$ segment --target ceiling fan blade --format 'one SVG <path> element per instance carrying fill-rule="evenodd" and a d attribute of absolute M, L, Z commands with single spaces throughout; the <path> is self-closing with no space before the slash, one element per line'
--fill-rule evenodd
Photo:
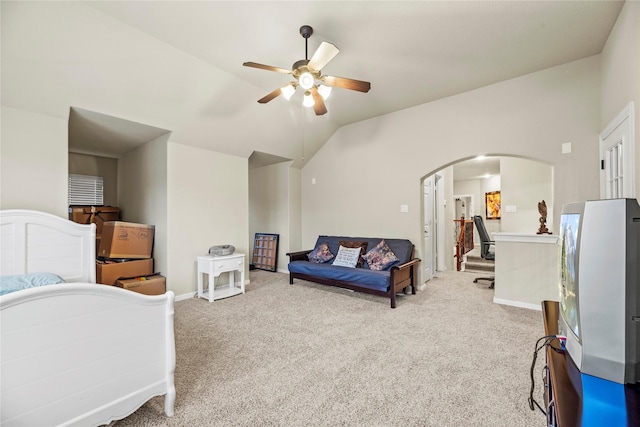
<path fill-rule="evenodd" d="M 323 41 L 312 57 L 307 66 L 313 70 L 319 71 L 330 61 L 339 53 L 339 49 L 331 43 Z"/>
<path fill-rule="evenodd" d="M 281 95 L 281 88 L 278 88 L 268 94 L 262 98 L 258 100 L 258 103 L 262 103 L 263 104 L 268 102 L 272 100 L 278 96 Z"/>
<path fill-rule="evenodd" d="M 287 70 L 282 68 L 271 66 L 253 62 L 247 62 L 243 63 L 243 67 L 244 66 L 262 69 L 270 71 L 278 72 L 286 74 L 291 74 L 291 70 Z"/>
<path fill-rule="evenodd" d="M 291 82 L 271 92 L 259 100 L 257 101 L 260 103 L 266 103 L 270 101 L 280 95 L 284 95 L 287 101 L 295 91 L 295 89 L 297 86 L 297 82 Z M 287 88 L 291 93 L 286 94 Z"/>
<path fill-rule="evenodd" d="M 343 88 L 347 89 L 354 90 L 366 93 L 370 90 L 371 85 L 369 82 L 346 78 L 330 76 L 322 76 L 321 79 L 326 85 L 330 86 Z"/>
<path fill-rule="evenodd" d="M 316 87 L 315 86 L 310 89 L 312 97 L 313 97 L 314 101 L 314 105 L 313 107 L 316 115 L 323 115 L 327 113 L 327 109 L 323 98 L 319 93 Z"/>

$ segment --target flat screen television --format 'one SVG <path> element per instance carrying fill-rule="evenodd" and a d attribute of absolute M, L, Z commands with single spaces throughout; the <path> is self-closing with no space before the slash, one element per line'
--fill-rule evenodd
<path fill-rule="evenodd" d="M 566 348 L 571 358 L 582 373 L 623 384 L 640 382 L 640 208 L 636 199 L 611 199 L 572 203 L 563 206 L 560 219 L 559 252 L 559 280 L 560 300 L 559 333 L 567 337 Z"/>

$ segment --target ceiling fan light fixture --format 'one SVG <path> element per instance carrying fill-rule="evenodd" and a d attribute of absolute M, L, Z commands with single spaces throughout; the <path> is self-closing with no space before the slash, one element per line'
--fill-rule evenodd
<path fill-rule="evenodd" d="M 299 75 L 299 83 L 302 88 L 306 90 L 310 89 L 314 86 L 315 80 L 312 74 L 308 72 L 305 72 Z"/>
<path fill-rule="evenodd" d="M 332 89 L 331 87 L 323 85 L 321 85 L 318 87 L 318 91 L 324 100 L 328 99 L 329 95 L 330 96 Z"/>
<path fill-rule="evenodd" d="M 282 88 L 281 89 L 281 94 L 288 100 L 290 99 L 295 92 L 295 89 L 293 85 L 290 84 Z"/>
<path fill-rule="evenodd" d="M 309 60 L 308 51 L 308 39 L 313 33 L 313 28 L 308 25 L 303 25 L 300 29 L 300 35 L 305 39 L 305 55 L 304 59 L 296 61 L 290 69 L 281 68 L 254 62 L 243 62 L 244 66 L 291 75 L 295 80 L 274 90 L 258 100 L 259 104 L 266 104 L 281 95 L 289 101 L 295 93 L 298 86 L 302 87 L 304 95 L 303 102 L 304 107 L 313 107 L 315 114 L 321 116 L 327 113 L 325 101 L 330 95 L 332 87 L 336 87 L 365 93 L 369 92 L 371 86 L 370 82 L 347 78 L 323 75 L 322 70 L 339 52 L 338 48 L 331 43 L 323 41 Z"/>
<path fill-rule="evenodd" d="M 310 92 L 307 90 L 304 95 L 303 102 L 303 106 L 307 107 L 311 107 L 314 106 L 315 102 Z"/>

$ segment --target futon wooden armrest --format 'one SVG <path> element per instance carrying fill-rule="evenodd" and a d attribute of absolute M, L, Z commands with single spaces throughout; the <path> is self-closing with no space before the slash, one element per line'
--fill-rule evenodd
<path fill-rule="evenodd" d="M 403 264 L 391 267 L 391 270 L 403 270 L 417 264 L 421 262 L 421 259 L 415 258 Z"/>
<path fill-rule="evenodd" d="M 287 256 L 289 256 L 290 260 L 289 262 L 291 262 L 299 260 L 308 260 L 307 255 L 314 249 L 309 249 L 311 250 L 308 250 L 293 252 L 286 253 Z"/>
<path fill-rule="evenodd" d="M 391 267 L 390 272 L 390 284 L 391 308 L 395 308 L 395 293 L 401 290 L 406 294 L 409 287 L 411 287 L 412 294 L 416 294 L 415 275 L 417 271 L 415 267 L 422 260 L 415 258 L 403 264 Z"/>

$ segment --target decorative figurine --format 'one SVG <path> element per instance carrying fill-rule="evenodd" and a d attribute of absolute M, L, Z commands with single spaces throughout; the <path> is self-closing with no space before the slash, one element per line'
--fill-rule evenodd
<path fill-rule="evenodd" d="M 540 226 L 536 234 L 553 234 L 547 229 L 546 225 L 547 213 L 547 208 L 546 203 L 543 199 L 542 201 L 538 203 L 538 210 L 541 216 L 539 220 L 540 224 Z"/>

